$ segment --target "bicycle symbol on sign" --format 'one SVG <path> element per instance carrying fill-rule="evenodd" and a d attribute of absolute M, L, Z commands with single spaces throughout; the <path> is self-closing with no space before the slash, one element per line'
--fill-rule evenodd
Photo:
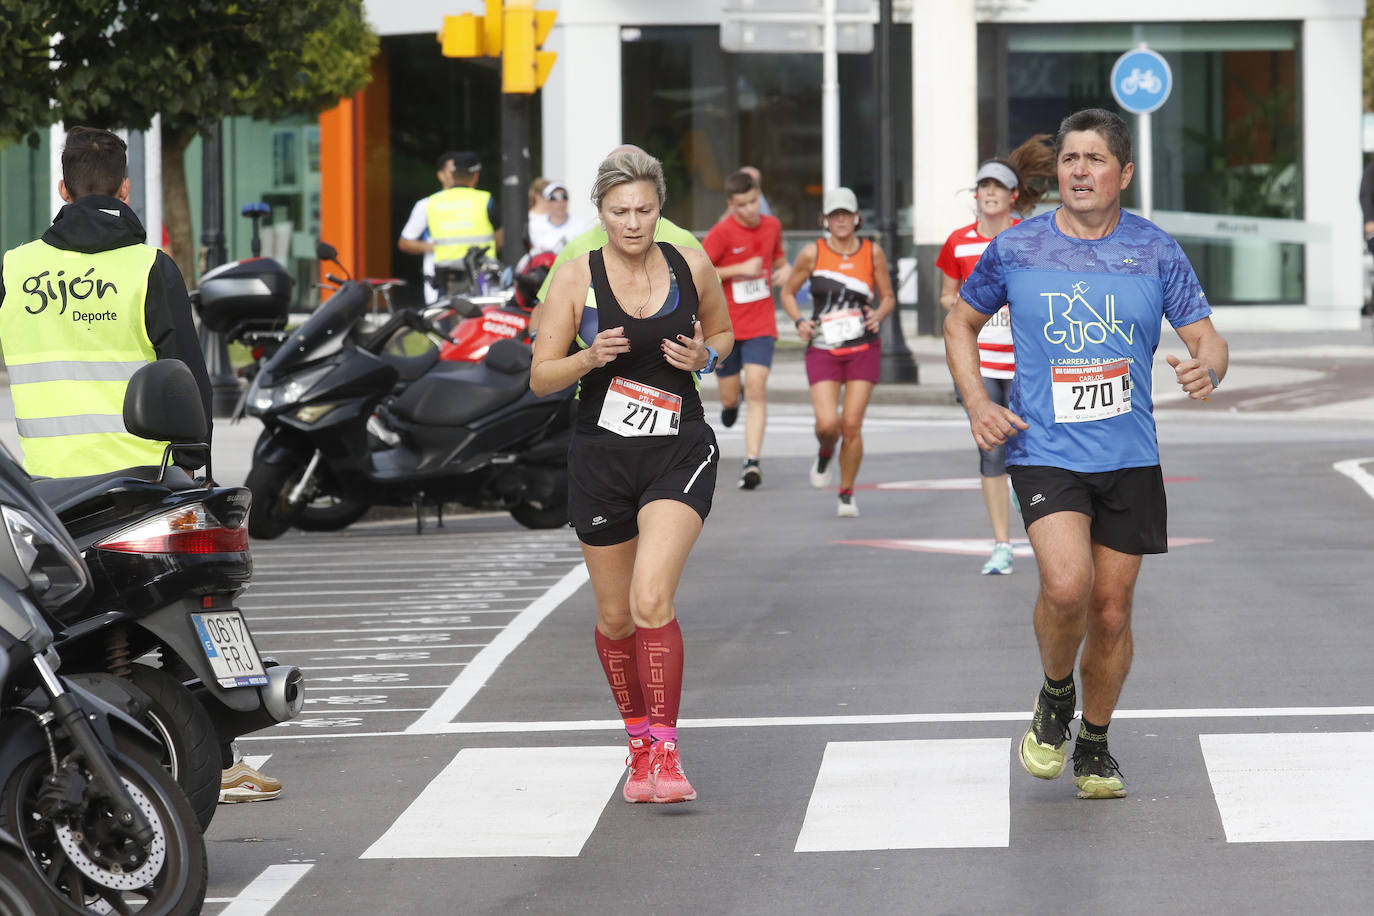
<path fill-rule="evenodd" d="M 1162 80 L 1156 75 L 1152 69 L 1147 69 L 1142 72 L 1139 68 L 1133 68 L 1130 74 L 1121 81 L 1120 92 L 1125 95 L 1133 95 L 1138 90 L 1142 91 L 1149 95 L 1158 94 L 1162 89 Z"/>

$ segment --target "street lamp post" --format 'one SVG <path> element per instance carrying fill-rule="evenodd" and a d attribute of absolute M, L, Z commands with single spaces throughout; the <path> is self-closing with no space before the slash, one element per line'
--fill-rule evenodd
<path fill-rule="evenodd" d="M 220 122 L 216 121 L 207 130 L 202 139 L 202 244 L 205 249 L 205 271 L 209 270 L 227 261 L 224 226 L 223 172 L 223 148 Z M 212 387 L 212 413 L 217 418 L 230 416 L 239 396 L 239 384 L 230 360 L 227 342 L 221 333 L 202 327 L 200 333 L 201 345 Z"/>
<path fill-rule="evenodd" d="M 887 257 L 890 282 L 895 295 L 898 288 L 897 265 L 899 250 L 895 204 L 895 173 L 893 151 L 893 122 L 891 106 L 891 81 L 890 52 L 892 32 L 892 0 L 880 0 L 880 16 L 873 56 L 876 94 L 877 133 L 876 204 L 878 225 L 883 249 Z M 919 370 L 904 336 L 900 312 L 900 301 L 881 329 L 882 355 L 880 378 L 882 382 L 916 383 L 919 379 Z"/>

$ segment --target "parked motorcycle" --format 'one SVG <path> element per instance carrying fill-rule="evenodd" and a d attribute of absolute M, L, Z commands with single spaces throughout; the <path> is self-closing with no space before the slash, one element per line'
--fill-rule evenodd
<path fill-rule="evenodd" d="M 452 300 L 439 302 L 425 309 L 424 313 L 448 339 L 440 345 L 440 359 L 445 361 L 477 362 L 483 359 L 492 344 L 507 339 L 530 342 L 529 327 L 538 292 L 555 258 L 554 253 L 546 252 L 526 259 L 515 274 L 513 285 L 489 295 L 466 297 L 468 302 L 480 307 L 481 315 L 465 318 Z"/>
<path fill-rule="evenodd" d="M 246 412 L 264 423 L 246 483 L 254 498 L 248 526 L 253 537 L 276 538 L 295 524 L 304 508 L 322 496 L 333 496 L 359 514 L 371 505 L 415 505 L 418 520 L 423 505 L 455 502 L 474 508 L 504 508 L 528 528 L 555 527 L 566 523 L 566 456 L 573 406 L 572 389 L 539 399 L 528 391 L 530 347 L 511 339 L 493 343 L 481 364 L 443 363 L 435 346 L 413 356 L 387 352 L 387 343 L 403 331 L 443 337 L 420 313 L 401 309 L 381 329 L 368 333 L 359 326 L 371 295 L 366 285 L 348 279 L 265 363 L 247 394 Z M 332 257 L 332 249 L 322 245 L 322 257 Z"/>
<path fill-rule="evenodd" d="M 217 806 L 222 765 L 221 747 L 241 735 L 293 718 L 303 708 L 304 686 L 300 669 L 262 658 L 235 600 L 250 581 L 252 566 L 246 520 L 251 499 L 247 488 L 214 486 L 208 465 L 205 481 L 196 481 L 166 458 L 161 466 L 123 469 L 106 475 L 34 480 L 34 491 L 53 509 L 85 557 L 94 589 L 90 601 L 70 604 L 54 613 L 58 648 L 67 672 L 108 672 L 123 680 L 102 680 L 91 686 L 107 700 L 135 713 L 162 741 L 159 757 L 186 791 L 202 828 L 208 826 Z M 171 441 L 175 449 L 203 449 L 207 428 L 194 380 L 180 360 L 162 360 L 141 368 L 130 381 L 125 398 L 125 425 L 143 438 Z M 137 688 L 126 703 L 127 685 Z"/>
<path fill-rule="evenodd" d="M 0 511 L 5 533 L 0 539 L 0 826 L 18 842 L 28 865 L 66 913 L 139 912 L 145 916 L 200 913 L 208 880 L 204 841 L 189 802 L 174 780 L 158 763 L 159 741 L 129 715 L 54 668 L 58 664 L 45 614 L 57 615 L 87 599 L 92 585 L 77 548 L 49 508 L 39 500 L 24 472 L 6 455 L 0 454 Z M 86 675 L 86 680 L 113 679 L 108 675 Z"/>

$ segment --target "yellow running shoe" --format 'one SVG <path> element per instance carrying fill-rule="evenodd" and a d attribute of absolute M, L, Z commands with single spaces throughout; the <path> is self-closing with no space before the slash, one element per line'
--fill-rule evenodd
<path fill-rule="evenodd" d="M 1024 769 L 1032 776 L 1043 779 L 1054 779 L 1060 776 L 1065 767 L 1070 724 L 1074 716 L 1073 703 L 1061 704 L 1051 701 L 1042 690 L 1037 696 L 1031 727 L 1024 736 L 1019 749 L 1019 758 Z"/>
<path fill-rule="evenodd" d="M 1085 799 L 1101 799 L 1125 797 L 1126 792 L 1117 762 L 1108 752 L 1105 742 L 1086 742 L 1081 739 L 1076 742 L 1073 757 L 1074 772 L 1078 790 L 1078 797 Z"/>

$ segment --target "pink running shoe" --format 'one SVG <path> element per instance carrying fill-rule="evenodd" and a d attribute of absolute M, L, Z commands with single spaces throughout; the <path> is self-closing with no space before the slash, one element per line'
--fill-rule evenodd
<path fill-rule="evenodd" d="M 628 740 L 629 752 L 626 761 L 629 772 L 623 791 L 624 801 L 631 803 L 643 803 L 652 801 L 653 791 L 653 784 L 651 776 L 651 760 L 652 754 L 649 737 L 633 737 Z"/>
<path fill-rule="evenodd" d="M 675 803 L 696 800 L 697 794 L 685 776 L 675 741 L 662 741 L 653 745 L 650 771 L 653 788 L 652 802 L 657 803 Z"/>

